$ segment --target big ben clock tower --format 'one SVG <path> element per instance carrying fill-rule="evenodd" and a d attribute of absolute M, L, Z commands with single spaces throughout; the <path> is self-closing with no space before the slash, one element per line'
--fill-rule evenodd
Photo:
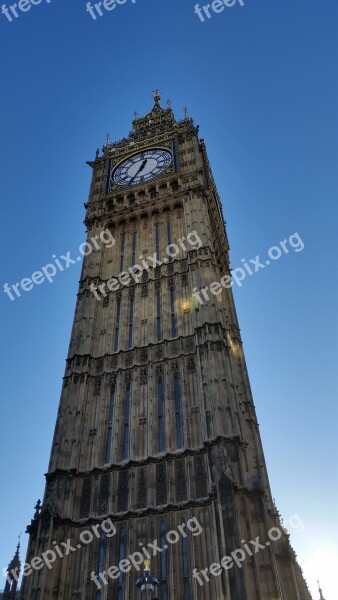
<path fill-rule="evenodd" d="M 194 291 L 230 276 L 229 249 L 221 205 L 207 156 L 205 144 L 191 118 L 176 121 L 171 108 L 162 109 L 159 92 L 155 91 L 152 111 L 143 117 L 135 115 L 132 132 L 124 139 L 106 145 L 89 164 L 93 171 L 85 221 L 89 241 L 103 239 L 102 232 L 110 232 L 114 244 L 98 244 L 84 258 L 66 368 L 43 501 L 38 506 L 28 530 L 30 536 L 21 593 L 22 600 L 137 600 L 142 581 L 143 558 L 156 578 L 160 600 L 310 600 L 310 595 L 272 500 L 232 293 L 230 286 L 201 305 Z"/>

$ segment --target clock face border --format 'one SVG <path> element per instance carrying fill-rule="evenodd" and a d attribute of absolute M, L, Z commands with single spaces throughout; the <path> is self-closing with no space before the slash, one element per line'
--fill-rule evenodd
<path fill-rule="evenodd" d="M 172 150 L 167 147 L 154 146 L 156 147 L 145 148 L 144 150 L 139 150 L 124 158 L 116 165 L 113 168 L 110 179 L 111 185 L 115 185 L 121 188 L 125 188 L 129 186 L 137 185 L 141 183 L 147 183 L 163 174 L 168 168 L 174 166 L 174 156 Z M 156 153 L 165 153 L 168 157 L 159 168 L 158 163 L 149 171 L 137 178 L 137 171 L 142 165 L 142 155 L 146 157 L 145 155 L 149 154 L 148 160 L 156 161 L 157 160 L 150 155 Z M 115 181 L 115 173 L 120 169 L 124 163 L 127 163 L 137 156 L 140 156 L 140 160 L 135 164 L 136 173 L 129 174 L 128 168 L 125 172 L 126 177 L 125 181 Z M 142 173 L 142 169 L 138 172 Z"/>

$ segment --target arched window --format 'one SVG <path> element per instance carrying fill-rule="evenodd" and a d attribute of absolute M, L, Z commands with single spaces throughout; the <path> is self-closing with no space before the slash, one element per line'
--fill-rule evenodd
<path fill-rule="evenodd" d="M 176 433 L 177 443 L 177 448 L 182 448 L 182 443 L 181 420 L 181 411 L 180 390 L 178 373 L 174 373 L 174 392 L 175 414 Z"/>
<path fill-rule="evenodd" d="M 162 551 L 160 559 L 161 561 L 160 572 L 161 594 L 161 600 L 167 600 L 167 549 L 168 545 L 166 540 L 167 526 L 165 521 L 160 521 L 160 546 Z"/>
<path fill-rule="evenodd" d="M 189 577 L 189 567 L 188 546 L 188 542 L 187 537 L 182 536 L 182 546 L 183 574 L 183 600 L 190 600 Z M 186 521 L 183 517 L 181 523 L 185 525 Z"/>
<path fill-rule="evenodd" d="M 109 463 L 110 461 L 111 452 L 112 436 L 112 428 L 110 425 L 108 428 L 107 434 L 106 453 L 105 459 L 105 463 Z"/>
<path fill-rule="evenodd" d="M 112 424 L 114 412 L 115 398 L 115 389 L 112 389 L 111 393 L 109 409 L 108 422 L 107 442 L 106 447 L 106 458 L 105 462 L 109 464 L 111 456 L 112 434 Z"/>
<path fill-rule="evenodd" d="M 176 338 L 177 334 L 176 320 L 175 311 L 175 293 L 174 288 L 170 288 L 170 302 L 171 322 L 171 336 Z"/>
<path fill-rule="evenodd" d="M 98 558 L 97 573 L 98 571 L 98 579 L 101 585 L 103 585 L 102 575 L 104 570 L 105 565 L 106 547 L 106 537 L 104 533 L 101 533 L 99 541 Z"/>
<path fill-rule="evenodd" d="M 123 459 L 127 459 L 129 455 L 129 425 L 130 413 L 130 409 L 131 389 L 129 384 L 126 390 L 125 405 L 125 422 L 124 426 L 123 449 Z"/>
<path fill-rule="evenodd" d="M 109 408 L 109 412 L 108 419 L 109 423 L 112 423 L 114 414 L 115 402 L 115 388 L 112 388 L 111 391 L 110 403 Z"/>
<path fill-rule="evenodd" d="M 125 233 L 122 233 L 121 238 L 121 246 L 120 265 L 120 272 L 122 272 L 123 271 L 124 263 L 125 242 Z"/>
<path fill-rule="evenodd" d="M 125 558 L 125 530 L 123 526 L 120 530 L 119 535 L 119 562 Z M 119 580 L 118 580 L 121 585 L 124 581 L 125 575 L 123 571 L 120 571 Z M 121 592 L 121 599 L 122 597 L 122 590 L 120 587 L 119 589 Z"/>
<path fill-rule="evenodd" d="M 155 226 L 155 230 L 156 248 L 156 256 L 157 260 L 160 260 L 160 227 L 159 223 L 156 223 Z"/>
<path fill-rule="evenodd" d="M 123 592 L 121 587 L 119 587 L 117 593 L 117 600 L 123 600 Z"/>
<path fill-rule="evenodd" d="M 121 300 L 119 299 L 117 300 L 116 317 L 115 333 L 114 348 L 114 352 L 118 352 L 119 342 L 119 330 L 120 326 L 121 306 Z"/>
<path fill-rule="evenodd" d="M 128 347 L 132 349 L 133 343 L 133 331 L 134 311 L 134 298 L 132 297 L 130 298 L 129 313 L 129 321 L 128 340 Z"/>
<path fill-rule="evenodd" d="M 157 291 L 156 294 L 156 331 L 157 341 L 161 341 L 162 337 L 161 322 L 161 295 L 160 291 Z"/>
<path fill-rule="evenodd" d="M 158 405 L 158 424 L 159 446 L 159 452 L 164 452 L 165 445 L 164 438 L 164 430 L 165 432 L 164 423 L 164 404 L 163 385 L 163 381 L 162 376 L 159 376 L 157 383 Z"/>
<path fill-rule="evenodd" d="M 171 243 L 171 224 L 168 220 L 167 225 L 167 237 L 168 247 Z M 173 261 L 173 257 L 169 255 L 169 262 L 171 262 Z"/>
<path fill-rule="evenodd" d="M 179 190 L 179 186 L 178 181 L 173 181 L 171 184 L 172 191 L 175 192 Z"/>
<path fill-rule="evenodd" d="M 137 235 L 136 231 L 134 231 L 132 237 L 132 266 L 136 265 L 135 264 L 136 254 L 136 247 Z"/>

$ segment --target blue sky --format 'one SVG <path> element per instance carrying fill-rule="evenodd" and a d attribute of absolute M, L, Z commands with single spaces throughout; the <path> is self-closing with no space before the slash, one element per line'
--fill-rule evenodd
<path fill-rule="evenodd" d="M 92 158 L 109 130 L 114 141 L 127 135 L 135 109 L 142 115 L 150 109 L 155 86 L 162 90 L 164 102 L 170 97 L 177 117 L 181 118 L 186 105 L 204 137 L 227 219 L 233 268 L 258 254 L 265 256 L 269 247 L 298 231 L 306 247 L 300 253 L 291 252 L 244 282 L 235 292 L 238 313 L 273 493 L 282 516 L 287 520 L 297 512 L 305 526 L 303 533 L 290 532 L 292 542 L 316 599 L 316 577 L 321 579 L 325 600 L 336 600 L 336 567 L 338 563 L 337 396 L 336 340 L 337 336 L 337 166 L 338 154 L 337 65 L 338 47 L 337 28 L 338 6 L 336 0 L 247 0 L 202 23 L 194 13 L 194 0 L 139 0 L 122 5 L 94 21 L 85 10 L 85 0 L 45 0 L 11 23 L 0 13 L 1 75 L 1 159 L 2 171 L 1 286 L 19 281 L 50 261 L 52 254 L 74 253 L 85 237 L 83 204 L 87 199 L 91 172 L 85 161 Z M 57 275 L 53 284 L 44 283 L 13 302 L 1 291 L 2 337 L 2 379 L 0 567 L 6 566 L 14 551 L 18 534 L 30 521 L 37 498 L 42 496 L 71 327 L 80 270 L 79 263 Z"/>

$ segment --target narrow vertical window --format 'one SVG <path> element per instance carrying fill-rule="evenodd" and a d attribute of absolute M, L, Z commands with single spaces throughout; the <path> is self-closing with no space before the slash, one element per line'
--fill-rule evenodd
<path fill-rule="evenodd" d="M 105 540 L 105 534 L 101 534 L 99 541 L 98 560 L 98 565 L 97 569 L 98 575 L 98 579 L 102 586 L 103 582 L 102 575 L 104 570 L 105 564 L 106 549 Z M 101 598 L 101 594 L 99 591 L 95 599 L 98 600 Z M 99 593 L 100 595 L 99 597 L 98 595 Z"/>
<path fill-rule="evenodd" d="M 181 411 L 180 390 L 178 374 L 175 372 L 174 379 L 174 391 L 175 413 L 176 434 L 177 440 L 177 448 L 182 448 L 181 420 Z"/>
<path fill-rule="evenodd" d="M 166 529 L 167 529 L 165 521 L 160 521 L 160 546 L 162 551 L 161 554 L 160 578 L 161 582 L 161 596 L 162 600 L 167 600 L 167 546 L 168 548 L 166 537 Z"/>
<path fill-rule="evenodd" d="M 158 424 L 159 446 L 159 452 L 164 452 L 164 408 L 163 385 L 163 381 L 162 376 L 160 376 L 157 383 L 158 403 Z"/>
<path fill-rule="evenodd" d="M 109 423 L 111 423 L 113 419 L 114 414 L 115 400 L 115 389 L 112 389 L 111 394 L 110 400 L 109 411 L 108 419 Z"/>
<path fill-rule="evenodd" d="M 156 245 L 156 257 L 159 261 L 160 259 L 160 250 L 159 246 L 160 242 L 160 228 L 159 223 L 156 223 L 155 226 Z"/>
<path fill-rule="evenodd" d="M 117 600 L 123 600 L 123 593 L 121 588 L 118 588 L 117 596 Z"/>
<path fill-rule="evenodd" d="M 132 241 L 132 266 L 136 265 L 135 264 L 136 256 L 136 247 L 137 233 L 135 232 L 133 232 Z"/>
<path fill-rule="evenodd" d="M 114 349 L 115 353 L 116 352 L 118 351 L 119 343 L 119 332 L 120 324 L 121 304 L 121 300 L 117 300 L 116 319 L 115 332 Z"/>
<path fill-rule="evenodd" d="M 107 435 L 106 452 L 105 463 L 109 463 L 110 461 L 111 450 L 112 438 L 112 429 L 111 425 L 108 429 Z"/>
<path fill-rule="evenodd" d="M 161 322 L 161 296 L 160 291 L 157 291 L 156 296 L 156 306 L 157 314 L 156 320 L 157 334 L 157 341 L 159 341 L 162 339 Z"/>
<path fill-rule="evenodd" d="M 133 343 L 133 331 L 134 311 L 134 297 L 130 298 L 129 313 L 129 321 L 128 340 L 128 347 L 132 349 Z"/>
<path fill-rule="evenodd" d="M 168 220 L 167 225 L 167 235 L 168 247 L 171 243 L 171 224 Z M 173 261 L 173 257 L 169 255 L 169 262 L 171 262 Z"/>
<path fill-rule="evenodd" d="M 125 234 L 124 232 L 121 236 L 121 246 L 120 265 L 120 272 L 122 272 L 124 267 L 124 261 L 125 243 Z"/>
<path fill-rule="evenodd" d="M 170 288 L 170 302 L 171 322 L 171 336 L 176 338 L 177 334 L 176 320 L 175 311 L 175 293 L 174 288 Z"/>
<path fill-rule="evenodd" d="M 126 390 L 125 405 L 125 422 L 124 426 L 123 449 L 123 459 L 127 459 L 129 455 L 129 429 L 130 409 L 131 389 L 129 385 Z"/>
<path fill-rule="evenodd" d="M 119 562 L 125 558 L 125 530 L 123 526 L 120 530 L 119 535 Z M 124 572 L 121 569 L 120 573 L 119 580 L 118 580 L 121 585 L 124 582 L 125 576 Z M 119 588 L 118 597 L 122 599 L 122 590 L 123 589 Z"/>
<path fill-rule="evenodd" d="M 109 409 L 108 422 L 107 442 L 106 445 L 106 458 L 105 462 L 108 463 L 110 462 L 111 453 L 112 437 L 112 424 L 114 412 L 115 398 L 115 390 L 113 389 L 111 393 Z"/>
<path fill-rule="evenodd" d="M 182 544 L 183 576 L 183 600 L 190 600 L 189 579 L 189 570 L 188 547 L 188 542 L 187 537 L 182 537 Z M 182 519 L 181 523 L 185 525 L 185 519 Z"/>

